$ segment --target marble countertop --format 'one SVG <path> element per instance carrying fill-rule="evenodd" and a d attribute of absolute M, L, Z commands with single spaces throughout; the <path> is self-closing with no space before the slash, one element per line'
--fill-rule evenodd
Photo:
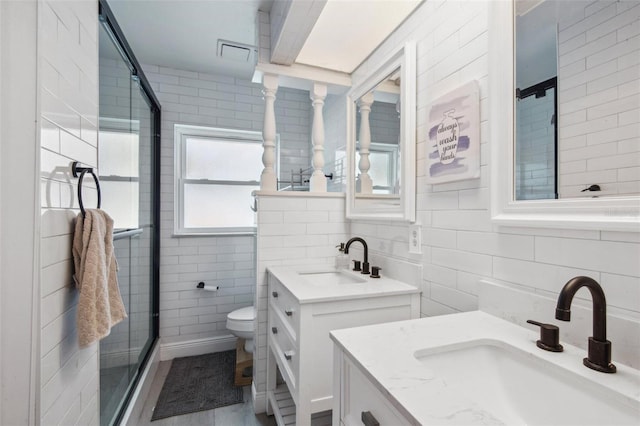
<path fill-rule="evenodd" d="M 372 382 L 412 424 L 513 424 L 514 418 L 506 419 L 479 406 L 473 399 L 447 388 L 447 380 L 438 375 L 439 371 L 419 361 L 414 355 L 442 351 L 442 346 L 462 347 L 469 342 L 480 341 L 497 343 L 506 342 L 527 358 L 548 366 L 547 361 L 568 371 L 558 370 L 558 375 L 567 374 L 578 381 L 583 389 L 595 389 L 595 394 L 600 396 L 599 386 L 603 386 L 616 402 L 637 411 L 640 420 L 640 371 L 613 361 L 619 370 L 616 374 L 599 373 L 583 366 L 582 360 L 586 355 L 586 350 L 563 343 L 565 352 L 553 353 L 539 349 L 535 344 L 540 332 L 534 327 L 527 329 L 481 311 L 470 312 L 331 331 L 331 338 L 338 346 L 369 378 Z M 483 369 L 481 362 L 472 368 Z M 531 398 L 535 398 L 537 390 L 532 390 Z M 526 423 L 520 420 L 515 423 Z"/>
<path fill-rule="evenodd" d="M 357 280 L 365 280 L 361 282 L 344 284 L 322 285 L 314 284 L 307 274 L 317 272 L 331 272 L 338 271 L 332 266 L 287 267 L 278 266 L 276 267 L 268 267 L 267 271 L 281 282 L 301 304 L 307 303 L 331 301 L 346 299 L 354 299 L 420 293 L 418 289 L 406 283 L 383 276 L 379 278 L 371 278 L 370 276 L 347 270 L 340 270 L 340 272 Z"/>

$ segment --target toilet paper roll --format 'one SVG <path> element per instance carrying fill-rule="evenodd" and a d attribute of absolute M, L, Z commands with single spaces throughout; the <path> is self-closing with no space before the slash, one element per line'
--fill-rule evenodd
<path fill-rule="evenodd" d="M 206 291 L 210 291 L 214 292 L 218 290 L 219 288 L 218 286 L 210 285 L 205 285 L 205 286 L 201 288 Z"/>

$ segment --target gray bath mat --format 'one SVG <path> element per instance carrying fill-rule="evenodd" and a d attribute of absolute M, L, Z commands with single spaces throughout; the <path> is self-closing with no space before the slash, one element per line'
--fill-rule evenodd
<path fill-rule="evenodd" d="M 243 402 L 243 388 L 234 386 L 235 350 L 174 359 L 156 404 L 151 421 L 155 420 L 235 404 Z"/>

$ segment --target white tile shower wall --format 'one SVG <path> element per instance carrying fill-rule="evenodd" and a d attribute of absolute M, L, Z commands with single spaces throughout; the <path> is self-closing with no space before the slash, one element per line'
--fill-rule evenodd
<path fill-rule="evenodd" d="M 38 3 L 40 25 L 39 30 L 39 52 L 41 115 L 41 254 L 41 313 L 40 420 L 41 424 L 99 424 L 98 391 L 99 376 L 98 343 L 80 351 L 77 344 L 76 315 L 77 293 L 72 283 L 71 247 L 73 223 L 78 210 L 78 204 L 75 194 L 77 180 L 70 175 L 70 162 L 77 160 L 91 166 L 97 166 L 98 87 L 98 1 L 63 1 L 45 0 Z M 96 201 L 96 192 L 88 181 L 83 193 L 86 204 L 93 205 Z"/>
<path fill-rule="evenodd" d="M 516 130 L 516 137 L 518 142 L 516 146 L 515 184 L 516 192 L 516 199 L 522 200 L 533 199 L 555 199 L 555 135 L 554 128 L 555 90 L 548 90 L 546 96 L 541 97 L 531 96 L 517 101 L 516 106 L 517 125 Z"/>
<path fill-rule="evenodd" d="M 344 155 L 346 148 L 346 139 L 347 135 L 346 120 L 346 95 L 328 94 L 325 99 L 325 103 L 323 111 L 325 135 L 324 151 L 325 163 L 324 171 L 328 174 L 333 172 L 334 178 L 328 182 L 328 190 L 332 192 L 345 192 L 346 188 L 346 160 L 343 156 L 341 160 L 336 162 L 337 154 L 338 150 Z"/>
<path fill-rule="evenodd" d="M 278 174 L 283 181 L 290 179 L 292 171 L 297 172 L 301 169 L 309 169 L 311 165 L 310 153 L 311 149 L 311 119 L 312 111 L 310 95 L 308 91 L 299 90 L 282 87 L 277 90 L 275 104 L 276 130 L 280 137 Z M 264 106 L 264 102 L 259 95 L 260 106 Z M 258 130 L 262 130 L 262 121 Z"/>
<path fill-rule="evenodd" d="M 345 205 L 344 194 L 327 194 L 315 196 L 300 192 L 272 195 L 264 194 L 258 195 L 257 273 L 256 282 L 257 332 L 256 349 L 254 355 L 254 384 L 258 393 L 266 392 L 267 322 L 267 291 L 266 268 L 270 266 L 282 265 L 289 266 L 315 264 L 334 265 L 337 252 L 335 246 L 349 237 L 349 225 L 344 216 Z"/>
<path fill-rule="evenodd" d="M 370 120 L 370 127 L 371 143 L 397 144 L 400 132 L 400 123 L 399 114 L 396 109 L 396 105 L 391 103 L 376 101 L 371 105 Z M 356 117 L 356 123 L 357 135 L 359 135 L 360 127 L 359 113 Z"/>
<path fill-rule="evenodd" d="M 574 8 L 570 18 L 559 17 L 558 50 L 559 112 L 559 137 L 561 141 L 559 153 L 559 191 L 561 198 L 582 196 L 581 190 L 595 183 L 600 184 L 603 195 L 637 194 L 640 190 L 640 86 L 640 53 L 637 48 L 640 43 L 640 4 L 631 0 L 621 1 L 600 0 L 586 4 L 579 15 Z"/>
<path fill-rule="evenodd" d="M 226 315 L 233 310 L 253 304 L 255 283 L 255 236 L 213 236 L 173 237 L 174 201 L 174 124 L 184 124 L 261 131 L 263 124 L 264 103 L 260 85 L 228 76 L 206 74 L 145 64 L 144 71 L 162 105 L 161 177 L 160 335 L 164 342 L 176 342 L 230 335 L 226 328 Z M 310 122 L 311 104 L 308 92 L 280 87 L 276 95 L 276 125 L 280 140 L 280 175 L 287 180 L 290 176 L 290 170 L 309 167 Z M 196 284 L 201 281 L 221 288 L 215 293 L 196 290 Z M 247 209 L 252 201 L 247 200 Z"/>
<path fill-rule="evenodd" d="M 425 2 L 353 73 L 353 83 L 358 84 L 375 68 L 392 49 L 409 39 L 416 40 L 418 52 L 417 71 L 417 222 L 422 225 L 422 255 L 419 259 L 408 253 L 407 225 L 355 220 L 351 225 L 352 234 L 362 236 L 369 242 L 374 255 L 388 255 L 423 264 L 423 274 L 421 315 L 428 316 L 478 309 L 478 281 L 489 277 L 513 288 L 523 288 L 555 298 L 563 284 L 576 275 L 589 275 L 602 284 L 606 293 L 609 307 L 637 319 L 640 315 L 640 243 L 637 234 L 614 232 L 499 227 L 492 225 L 490 211 L 489 153 L 488 114 L 487 82 L 488 64 L 488 2 L 452 1 Z M 478 80 L 481 88 L 481 179 L 428 186 L 425 181 L 427 142 L 427 113 L 432 101 L 470 80 Z M 589 295 L 580 291 L 576 297 L 588 301 Z M 585 337 L 575 341 L 587 343 Z M 616 4 L 629 6 L 627 1 Z"/>

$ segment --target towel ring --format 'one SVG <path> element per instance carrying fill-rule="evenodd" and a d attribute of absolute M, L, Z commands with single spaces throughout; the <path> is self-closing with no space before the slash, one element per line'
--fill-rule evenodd
<path fill-rule="evenodd" d="M 72 172 L 73 176 L 78 178 L 78 186 L 77 190 L 79 205 L 83 218 L 86 217 L 86 212 L 83 204 L 82 197 L 82 182 L 84 177 L 86 173 L 90 173 L 92 176 L 96 185 L 97 193 L 97 208 L 99 209 L 101 205 L 101 193 L 99 181 L 97 175 L 94 173 L 93 168 L 87 167 L 81 167 L 77 166 L 81 163 L 77 162 L 77 161 L 72 163 Z"/>

